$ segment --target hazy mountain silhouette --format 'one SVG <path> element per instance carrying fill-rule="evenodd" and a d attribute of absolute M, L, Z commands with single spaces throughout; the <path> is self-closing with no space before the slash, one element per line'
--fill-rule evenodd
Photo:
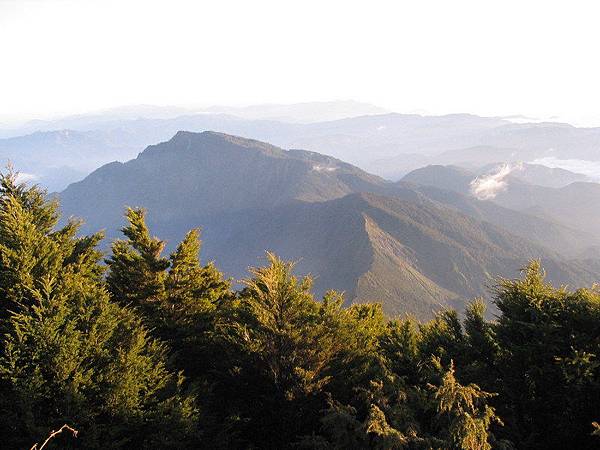
<path fill-rule="evenodd" d="M 22 136 L 23 142 L 35 153 L 46 145 L 30 134 L 37 130 L 45 131 L 70 130 L 73 138 L 63 139 L 62 146 L 50 145 L 57 159 L 69 159 L 67 168 L 86 173 L 113 159 L 124 161 L 133 157 L 147 146 L 168 139 L 180 130 L 196 132 L 212 130 L 269 142 L 284 148 L 301 148 L 336 157 L 394 181 L 412 170 L 427 164 L 454 164 L 475 169 L 496 162 L 529 161 L 541 158 L 599 160 L 600 128 L 578 128 L 558 123 L 540 123 L 516 124 L 504 119 L 463 114 L 453 114 L 442 116 L 423 116 L 415 114 L 373 114 L 381 111 L 376 107 L 348 102 L 327 102 L 322 104 L 262 105 L 240 108 L 215 107 L 201 113 L 175 108 L 134 107 L 108 111 L 103 114 L 83 115 L 48 121 L 35 121 L 13 130 L 0 130 L 0 137 Z M 75 132 L 83 132 L 93 136 L 86 145 L 81 147 L 84 157 L 78 159 L 66 158 L 79 138 Z M 20 156 L 19 151 L 0 139 L 0 146 L 7 149 L 3 156 L 15 159 Z M 35 164 L 28 160 L 21 170 L 31 172 Z M 360 116 L 341 118 L 347 114 L 364 114 Z"/>
<path fill-rule="evenodd" d="M 587 247 L 597 246 L 600 239 L 600 184 L 587 182 L 574 182 L 564 185 L 569 179 L 578 179 L 579 175 L 566 171 L 525 165 L 523 170 L 515 170 L 503 179 L 504 186 L 496 192 L 495 196 L 488 202 L 482 202 L 472 198 L 471 191 L 471 182 L 477 178 L 477 174 L 468 170 L 454 166 L 431 165 L 414 171 L 405 176 L 402 181 L 456 192 L 469 199 L 460 202 L 468 202 L 470 208 L 474 207 L 480 211 L 483 204 L 487 210 L 491 202 L 508 209 L 502 221 L 506 223 L 506 228 L 529 239 L 569 255 L 585 251 Z M 550 187 L 527 183 L 525 180 L 544 175 L 551 179 L 556 173 L 558 177 L 546 184 L 554 184 L 561 187 Z M 530 218 L 527 226 L 515 226 L 515 220 L 526 216 Z M 536 224 L 532 223 L 533 216 L 544 222 Z M 491 168 L 491 174 L 496 169 Z M 500 222 L 492 220 L 495 224 Z"/>

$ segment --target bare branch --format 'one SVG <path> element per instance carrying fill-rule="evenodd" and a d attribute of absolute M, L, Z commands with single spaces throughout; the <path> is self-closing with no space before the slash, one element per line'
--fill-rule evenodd
<path fill-rule="evenodd" d="M 77 438 L 78 431 L 66 424 L 65 424 L 59 429 L 51 432 L 47 439 L 46 439 L 40 447 L 38 447 L 38 443 L 36 443 L 32 446 L 30 450 L 41 450 L 46 446 L 49 441 L 66 430 L 72 433 L 73 437 Z"/>

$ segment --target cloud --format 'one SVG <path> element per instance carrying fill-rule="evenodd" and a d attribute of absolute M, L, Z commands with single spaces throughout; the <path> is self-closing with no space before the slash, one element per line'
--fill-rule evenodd
<path fill-rule="evenodd" d="M 585 175 L 592 181 L 596 182 L 600 182 L 600 161 L 593 161 L 574 159 L 560 159 L 553 157 L 546 157 L 533 160 L 530 164 L 537 164 L 552 168 L 558 168 Z"/>
<path fill-rule="evenodd" d="M 470 190 L 471 194 L 480 200 L 490 200 L 496 197 L 498 193 L 504 191 L 508 185 L 505 179 L 511 172 L 518 170 L 522 170 L 523 167 L 520 163 L 515 165 L 503 164 L 495 173 L 479 176 L 472 180 L 470 184 Z"/>
<path fill-rule="evenodd" d="M 337 167 L 325 166 L 317 165 L 315 165 L 311 168 L 315 171 L 320 172 L 332 172 L 337 170 Z"/>

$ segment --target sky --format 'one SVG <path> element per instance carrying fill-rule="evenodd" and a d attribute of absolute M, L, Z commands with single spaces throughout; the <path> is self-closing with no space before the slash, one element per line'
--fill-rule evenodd
<path fill-rule="evenodd" d="M 423 111 L 432 114 L 466 112 L 490 116 L 523 115 L 539 118 L 555 118 L 586 126 L 600 126 L 600 59 L 598 55 L 600 6 L 596 1 L 477 0 L 353 1 L 318 0 L 287 1 L 245 0 L 183 1 L 89 0 L 0 0 L 0 121 L 49 117 L 133 104 L 199 106 L 280 103 L 350 99 L 371 103 L 399 112 Z"/>

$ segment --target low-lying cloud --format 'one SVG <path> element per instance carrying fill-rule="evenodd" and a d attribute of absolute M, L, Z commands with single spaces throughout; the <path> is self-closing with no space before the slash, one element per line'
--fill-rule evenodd
<path fill-rule="evenodd" d="M 508 185 L 505 179 L 509 174 L 517 170 L 522 170 L 522 164 L 503 164 L 496 172 L 489 174 L 476 177 L 470 184 L 470 190 L 471 194 L 480 200 L 490 200 L 496 197 L 498 194 L 506 189 Z"/>
<path fill-rule="evenodd" d="M 585 175 L 589 178 L 589 181 L 600 182 L 600 161 L 593 161 L 574 159 L 560 159 L 553 157 L 546 157 L 533 160 L 530 164 L 537 164 L 552 168 L 558 168 Z"/>
<path fill-rule="evenodd" d="M 337 170 L 337 167 L 327 166 L 315 165 L 311 168 L 315 171 L 320 172 L 333 172 Z"/>

